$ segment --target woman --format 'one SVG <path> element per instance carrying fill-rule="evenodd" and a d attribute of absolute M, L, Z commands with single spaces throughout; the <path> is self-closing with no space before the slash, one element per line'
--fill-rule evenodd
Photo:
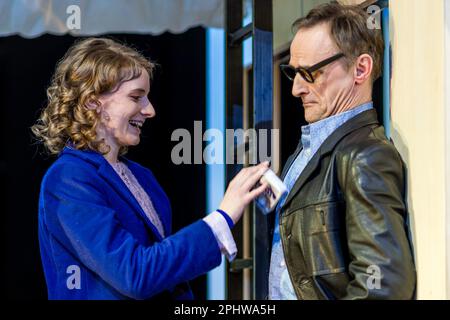
<path fill-rule="evenodd" d="M 192 294 L 186 282 L 220 265 L 222 252 L 232 259 L 236 249 L 229 229 L 240 219 L 246 205 L 265 190 L 266 184 L 253 188 L 268 167 L 267 163 L 244 169 L 232 180 L 217 211 L 173 234 L 170 229 L 171 213 L 169 201 L 150 170 L 124 157 L 127 147 L 137 145 L 140 140 L 140 129 L 146 120 L 155 116 L 155 110 L 147 97 L 150 90 L 150 81 L 154 65 L 134 50 L 109 39 L 91 38 L 74 44 L 59 63 L 47 93 L 48 104 L 32 131 L 44 144 L 50 153 L 59 155 L 54 164 L 49 168 L 42 181 L 39 204 L 39 237 L 42 260 L 50 299 L 145 299 L 159 297 L 178 299 L 191 299 Z"/>

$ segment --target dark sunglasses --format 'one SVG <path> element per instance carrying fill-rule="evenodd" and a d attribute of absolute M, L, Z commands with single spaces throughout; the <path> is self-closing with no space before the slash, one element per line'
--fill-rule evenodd
<path fill-rule="evenodd" d="M 295 68 L 288 64 L 280 64 L 280 68 L 285 75 L 292 81 L 294 81 L 296 74 L 299 73 L 304 80 L 310 83 L 314 83 L 314 78 L 313 73 L 323 67 L 344 56 L 344 53 L 339 53 L 318 63 L 308 68 L 302 67 Z"/>

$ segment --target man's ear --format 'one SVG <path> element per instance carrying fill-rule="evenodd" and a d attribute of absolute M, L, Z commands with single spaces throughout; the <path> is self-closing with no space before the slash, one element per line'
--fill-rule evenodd
<path fill-rule="evenodd" d="M 373 60 L 371 56 L 367 54 L 362 54 L 356 59 L 355 64 L 355 73 L 354 75 L 356 84 L 363 84 L 366 80 L 370 79 L 373 68 Z"/>

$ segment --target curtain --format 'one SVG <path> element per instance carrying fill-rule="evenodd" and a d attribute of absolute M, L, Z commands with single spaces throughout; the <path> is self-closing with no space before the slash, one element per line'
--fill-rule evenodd
<path fill-rule="evenodd" d="M 55 35 L 70 34 L 76 36 L 87 36 L 108 33 L 141 33 L 157 35 L 167 31 L 174 33 L 181 33 L 192 27 L 198 26 L 211 27 L 224 27 L 224 1 L 220 0 L 74 0 L 0 0 L 0 36 L 7 36 L 17 34 L 27 38 L 32 38 L 47 33 Z"/>

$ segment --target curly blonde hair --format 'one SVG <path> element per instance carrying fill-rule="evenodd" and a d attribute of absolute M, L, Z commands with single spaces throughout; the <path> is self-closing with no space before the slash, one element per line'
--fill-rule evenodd
<path fill-rule="evenodd" d="M 107 38 L 89 38 L 76 42 L 58 63 L 50 85 L 47 90 L 48 103 L 42 111 L 37 123 L 30 128 L 39 141 L 43 143 L 50 154 L 58 154 L 69 142 L 75 149 L 86 150 L 93 150 L 104 154 L 109 152 L 109 146 L 101 139 L 97 139 L 96 130 L 97 126 L 100 122 L 100 114 L 95 110 L 86 106 L 90 104 L 101 105 L 97 98 L 103 94 L 115 90 L 121 82 L 138 78 L 145 69 L 151 78 L 155 65 L 134 49 Z M 127 148 L 121 148 L 120 153 L 124 153 Z"/>

